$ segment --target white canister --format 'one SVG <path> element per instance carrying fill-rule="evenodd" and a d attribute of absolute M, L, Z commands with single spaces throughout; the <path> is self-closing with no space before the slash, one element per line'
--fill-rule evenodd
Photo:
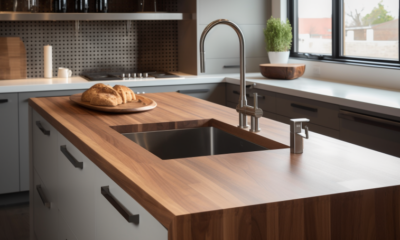
<path fill-rule="evenodd" d="M 47 78 L 52 78 L 53 76 L 52 58 L 52 46 L 48 45 L 47 45 L 45 46 L 44 47 L 44 77 Z"/>
<path fill-rule="evenodd" d="M 72 71 L 67 68 L 60 67 L 59 69 L 58 67 L 58 78 L 68 78 L 72 76 Z"/>

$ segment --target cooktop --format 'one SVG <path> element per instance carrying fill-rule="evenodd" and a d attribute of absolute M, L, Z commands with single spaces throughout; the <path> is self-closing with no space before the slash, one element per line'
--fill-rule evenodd
<path fill-rule="evenodd" d="M 144 80 L 156 79 L 175 78 L 182 78 L 182 77 L 170 73 L 160 72 L 147 72 L 145 73 L 126 73 L 128 74 L 122 73 L 86 73 L 81 75 L 81 76 L 90 81 L 103 81 L 122 80 L 139 80 L 137 81 Z"/>

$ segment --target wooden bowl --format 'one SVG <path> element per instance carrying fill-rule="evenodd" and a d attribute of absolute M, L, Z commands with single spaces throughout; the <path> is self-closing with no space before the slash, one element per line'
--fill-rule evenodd
<path fill-rule="evenodd" d="M 260 64 L 260 70 L 263 76 L 267 78 L 274 79 L 281 79 L 290 80 L 295 79 L 300 77 L 304 74 L 305 70 L 305 64 Z"/>

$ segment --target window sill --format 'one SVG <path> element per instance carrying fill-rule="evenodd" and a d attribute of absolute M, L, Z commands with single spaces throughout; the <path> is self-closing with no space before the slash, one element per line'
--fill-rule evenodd
<path fill-rule="evenodd" d="M 376 62 L 365 61 L 357 60 L 341 59 L 333 60 L 328 58 L 324 59 L 311 58 L 292 56 L 289 57 L 292 59 L 299 60 L 312 61 L 317 62 L 330 63 L 348 65 L 377 68 L 390 69 L 399 69 L 400 71 L 400 64 L 398 63 L 386 63 L 380 62 L 382 63 Z"/>

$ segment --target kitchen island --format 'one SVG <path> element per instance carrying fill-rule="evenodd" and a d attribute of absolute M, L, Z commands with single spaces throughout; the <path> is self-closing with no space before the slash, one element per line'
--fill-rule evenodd
<path fill-rule="evenodd" d="M 169 240 L 219 239 L 301 239 L 396 239 L 400 233 L 400 162 L 397 158 L 311 132 L 310 139 L 304 141 L 304 153 L 299 155 L 289 153 L 289 126 L 266 118 L 260 118 L 261 133 L 253 133 L 236 127 L 238 123 L 238 115 L 235 110 L 178 93 L 145 94 L 158 103 L 158 108 L 148 112 L 119 115 L 96 112 L 71 104 L 68 97 L 36 98 L 29 100 L 33 116 L 36 112 L 57 132 L 74 146 L 167 229 Z M 162 160 L 125 137 L 121 133 L 205 127 L 212 126 L 269 149 L 270 150 L 169 160 Z M 31 179 L 36 169 L 35 156 L 36 146 L 33 140 L 33 157 L 31 166 Z M 36 122 L 31 121 L 31 129 L 35 138 Z M 37 186 L 31 181 L 31 192 L 37 191 Z M 89 192 L 101 192 L 100 188 L 90 188 Z M 112 227 L 117 231 L 121 226 L 116 224 Z M 97 232 L 100 227 L 93 226 L 93 231 Z M 55 194 L 54 199 L 63 200 Z"/>

